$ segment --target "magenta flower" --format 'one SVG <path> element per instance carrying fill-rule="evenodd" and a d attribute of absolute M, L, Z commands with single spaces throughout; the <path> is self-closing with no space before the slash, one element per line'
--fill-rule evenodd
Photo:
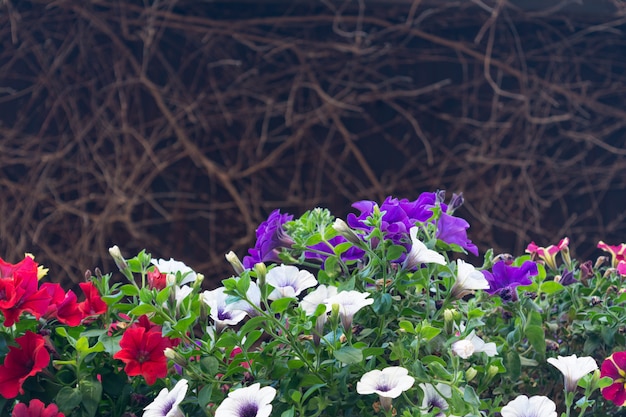
<path fill-rule="evenodd" d="M 569 257 L 568 245 L 570 240 L 566 237 L 560 240 L 559 245 L 551 245 L 546 248 L 537 246 L 534 241 L 529 244 L 526 249 L 526 252 L 538 257 L 544 261 L 547 266 L 554 270 L 558 269 L 557 268 L 556 263 L 556 253 L 562 252 L 564 256 L 566 252 Z"/>
<path fill-rule="evenodd" d="M 293 244 L 293 240 L 286 234 L 282 226 L 287 222 L 293 219 L 293 216 L 288 214 L 281 214 L 279 209 L 272 212 L 266 221 L 262 222 L 256 230 L 256 242 L 255 247 L 248 250 L 249 256 L 245 256 L 242 262 L 245 268 L 251 269 L 256 263 L 269 261 L 276 262 L 280 261 L 278 254 L 281 247 L 289 247 Z"/>
<path fill-rule="evenodd" d="M 626 405 L 626 351 L 616 352 L 603 361 L 601 368 L 601 377 L 610 377 L 614 383 L 601 389 L 602 395 L 608 400 L 621 407 Z"/>
<path fill-rule="evenodd" d="M 518 286 L 530 285 L 532 281 L 530 277 L 538 274 L 537 265 L 531 261 L 526 261 L 519 267 L 508 265 L 503 261 L 497 261 L 492 268 L 492 272 L 486 271 L 482 271 L 489 284 L 489 288 L 484 291 L 492 295 L 498 294 L 504 301 L 516 301 L 518 298 L 516 288 Z"/>
<path fill-rule="evenodd" d="M 598 248 L 610 253 L 612 257 L 612 265 L 615 269 L 617 267 L 620 261 L 626 261 L 626 244 L 622 242 L 619 246 L 608 245 L 601 240 L 597 245 Z"/>

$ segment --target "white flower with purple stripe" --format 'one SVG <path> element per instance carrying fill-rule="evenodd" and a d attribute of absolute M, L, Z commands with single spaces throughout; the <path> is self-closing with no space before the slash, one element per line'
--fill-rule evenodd
<path fill-rule="evenodd" d="M 182 378 L 169 392 L 167 388 L 163 388 L 153 402 L 144 408 L 143 417 L 185 417 L 179 405 L 185 398 L 188 388 L 188 381 Z"/>
<path fill-rule="evenodd" d="M 275 289 L 268 296 L 269 300 L 274 300 L 287 297 L 294 298 L 298 296 L 304 290 L 316 286 L 318 282 L 312 274 L 305 270 L 300 270 L 296 267 L 291 265 L 280 265 L 268 271 L 265 281 Z"/>
<path fill-rule="evenodd" d="M 246 311 L 234 309 L 233 310 L 232 305 L 226 303 L 227 297 L 228 297 L 223 286 L 214 290 L 206 291 L 202 294 L 202 301 L 210 307 L 210 317 L 214 320 L 216 328 L 218 332 L 228 325 L 237 325 L 246 315 Z"/>
<path fill-rule="evenodd" d="M 276 390 L 271 387 L 266 387 L 260 388 L 260 383 L 256 383 L 248 387 L 238 389 L 229 393 L 227 398 L 220 404 L 215 413 L 215 417 L 269 417 L 272 411 L 272 407 L 271 403 L 276 395 Z"/>

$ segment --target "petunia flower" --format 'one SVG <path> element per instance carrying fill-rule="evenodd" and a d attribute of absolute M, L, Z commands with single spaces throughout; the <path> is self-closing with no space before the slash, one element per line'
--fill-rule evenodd
<path fill-rule="evenodd" d="M 567 357 L 558 356 L 558 358 L 548 358 L 546 361 L 556 367 L 564 376 L 564 384 L 566 392 L 571 392 L 575 391 L 579 380 L 588 373 L 594 371 L 598 368 L 597 364 L 592 357 L 582 357 L 578 358 L 575 354 Z"/>
<path fill-rule="evenodd" d="M 269 417 L 272 411 L 272 407 L 271 403 L 276 395 L 276 390 L 272 387 L 266 387 L 260 388 L 260 383 L 256 383 L 248 387 L 238 389 L 229 393 L 227 398 L 219 405 L 215 412 L 215 417 Z"/>
<path fill-rule="evenodd" d="M 12 412 L 11 417 L 65 417 L 64 413 L 59 412 L 56 404 L 52 404 L 46 405 L 38 399 L 33 399 L 29 402 L 28 406 L 24 403 L 19 403 L 15 405 Z"/>
<path fill-rule="evenodd" d="M 526 261 L 519 267 L 508 265 L 503 261 L 497 261 L 492 268 L 492 272 L 488 271 L 482 271 L 489 284 L 489 288 L 484 291 L 492 295 L 498 294 L 504 301 L 515 301 L 518 299 L 516 287 L 522 285 L 529 285 L 533 282 L 530 277 L 538 274 L 537 265 L 531 261 Z"/>
<path fill-rule="evenodd" d="M 421 410 L 427 413 L 437 408 L 440 412 L 433 417 L 445 417 L 445 412 L 449 407 L 447 400 L 452 397 L 452 391 L 450 386 L 442 383 L 439 383 L 435 386 L 429 383 L 420 383 L 419 385 L 424 393 L 424 397 L 422 403 Z"/>
<path fill-rule="evenodd" d="M 533 396 L 529 398 L 525 395 L 520 395 L 503 407 L 501 411 L 501 417 L 557 417 L 556 405 L 550 398 L 543 396 Z"/>
<path fill-rule="evenodd" d="M 452 344 L 451 348 L 453 352 L 462 358 L 465 359 L 469 358 L 472 354 L 483 352 L 490 357 L 497 355 L 497 349 L 495 343 L 492 342 L 486 343 L 472 331 L 466 338 L 457 341 Z"/>
<path fill-rule="evenodd" d="M 331 308 L 336 303 L 339 307 L 339 313 L 343 327 L 346 332 L 350 332 L 354 315 L 363 307 L 373 304 L 374 300 L 372 299 L 368 299 L 370 293 L 363 293 L 356 291 L 343 291 L 326 299 L 325 304 Z"/>
<path fill-rule="evenodd" d="M 478 248 L 467 236 L 467 230 L 470 226 L 466 220 L 451 215 L 443 212 L 437 222 L 437 229 L 436 238 L 448 244 L 455 244 L 465 249 L 476 256 L 478 256 Z"/>
<path fill-rule="evenodd" d="M 327 242 L 322 242 L 308 247 L 309 250 L 305 251 L 304 254 L 307 259 L 318 259 L 323 261 L 327 259 L 329 256 L 334 255 L 334 248 L 340 244 L 348 242 L 348 240 L 343 236 L 339 235 L 329 239 Z M 363 250 L 357 247 L 353 246 L 339 256 L 344 261 L 350 261 L 362 259 L 365 254 Z"/>
<path fill-rule="evenodd" d="M 178 284 L 181 285 L 195 282 L 197 277 L 197 273 L 188 266 L 182 262 L 170 258 L 169 260 L 161 259 L 156 260 L 152 258 L 151 263 L 156 266 L 157 270 L 161 273 L 167 275 L 176 275 L 179 271 L 182 277 L 182 281 Z"/>
<path fill-rule="evenodd" d="M 626 243 L 622 243 L 616 246 L 609 245 L 601 241 L 597 245 L 598 248 L 610 253 L 612 257 L 612 265 L 615 269 L 617 267 L 620 261 L 626 261 Z"/>
<path fill-rule="evenodd" d="M 3 291 L 0 295 L 0 312 L 4 317 L 4 326 L 9 327 L 18 322 L 20 317 L 23 312 L 29 312 L 38 319 L 47 312 L 50 301 L 50 296 L 47 290 L 38 287 L 38 265 L 31 257 L 27 256 L 17 264 L 11 264 L 6 262 L 0 258 L 0 287 Z"/>
<path fill-rule="evenodd" d="M 294 218 L 289 214 L 281 214 L 279 209 L 273 211 L 265 221 L 260 224 L 256 231 L 256 240 L 255 247 L 248 250 L 249 256 L 244 257 L 242 263 L 245 268 L 249 269 L 253 268 L 256 263 L 265 262 L 280 262 L 278 255 L 279 251 L 283 246 L 289 248 L 294 242 L 285 232 L 282 225 Z"/>
<path fill-rule="evenodd" d="M 412 227 L 409 232 L 412 244 L 410 250 L 405 259 L 403 265 L 404 268 L 410 270 L 415 268 L 421 264 L 434 263 L 442 265 L 446 264 L 444 256 L 437 252 L 426 247 L 426 245 L 417 238 L 418 227 Z"/>
<path fill-rule="evenodd" d="M 614 352 L 609 358 L 605 359 L 601 366 L 601 377 L 609 377 L 613 380 L 612 384 L 601 389 L 602 395 L 608 400 L 621 407 L 626 405 L 626 351 Z"/>
<path fill-rule="evenodd" d="M 221 287 L 210 291 L 204 291 L 201 298 L 203 302 L 210 307 L 210 316 L 215 323 L 218 333 L 227 326 L 235 325 L 245 318 L 246 312 L 242 310 L 235 309 L 232 304 L 227 304 L 226 301 L 228 297 L 225 293 L 225 287 Z"/>
<path fill-rule="evenodd" d="M 37 374 L 49 365 L 50 359 L 50 355 L 45 347 L 45 342 L 43 337 L 30 331 L 26 331 L 24 335 L 15 339 L 18 346 L 9 346 L 9 351 L 4 360 L 4 364 L 0 366 L 0 395 L 8 399 L 15 398 L 19 393 L 24 395 L 23 384 L 26 379 Z"/>
<path fill-rule="evenodd" d="M 164 353 L 165 349 L 173 346 L 173 341 L 169 338 L 163 337 L 161 327 L 156 325 L 152 325 L 147 318 L 126 329 L 119 343 L 121 348 L 113 357 L 125 363 L 124 370 L 128 376 L 143 376 L 147 384 L 151 385 L 155 383 L 157 378 L 164 378 L 167 374 L 167 359 Z"/>
<path fill-rule="evenodd" d="M 142 417 L 184 417 L 184 414 L 180 408 L 179 405 L 185 398 L 188 388 L 188 381 L 181 378 L 170 392 L 167 388 L 163 388 L 151 404 L 145 407 Z"/>
<path fill-rule="evenodd" d="M 316 289 L 305 296 L 300 302 L 300 306 L 305 312 L 307 316 L 312 316 L 320 305 L 326 305 L 325 313 L 317 317 L 315 326 L 315 330 L 313 333 L 314 344 L 319 345 L 323 332 L 324 326 L 326 322 L 327 314 L 331 310 L 331 306 L 326 303 L 327 299 L 337 295 L 338 291 L 337 287 L 323 285 L 319 285 Z"/>
<path fill-rule="evenodd" d="M 569 239 L 566 237 L 561 239 L 558 245 L 551 245 L 546 248 L 537 246 L 533 241 L 526 247 L 526 252 L 532 254 L 533 256 L 538 257 L 543 260 L 548 267 L 554 270 L 558 269 L 557 268 L 556 263 L 556 254 L 560 252 L 569 265 L 569 251 L 568 247 L 569 243 Z"/>
<path fill-rule="evenodd" d="M 108 306 L 102 299 L 100 294 L 95 286 L 92 282 L 78 283 L 85 296 L 85 300 L 78 304 L 79 309 L 86 317 L 91 316 L 97 316 L 106 313 Z"/>
<path fill-rule="evenodd" d="M 391 410 L 392 406 L 392 399 L 397 397 L 413 386 L 415 379 L 408 375 L 408 370 L 402 367 L 394 366 L 378 370 L 373 370 L 365 373 L 357 383 L 356 389 L 359 394 L 364 395 L 373 393 L 378 394 L 381 405 L 384 410 Z"/>
<path fill-rule="evenodd" d="M 618 273 L 623 276 L 626 276 L 626 261 L 619 261 L 619 262 L 616 269 L 617 269 Z"/>
<path fill-rule="evenodd" d="M 457 259 L 457 274 L 455 282 L 452 287 L 451 294 L 454 298 L 460 299 L 472 291 L 482 289 L 484 290 L 489 289 L 489 283 L 481 272 L 475 269 L 473 265 L 467 263 L 460 259 Z"/>
<path fill-rule="evenodd" d="M 267 272 L 266 278 L 266 282 L 271 285 L 275 289 L 268 295 L 268 299 L 273 300 L 288 297 L 297 297 L 305 289 L 313 287 L 317 285 L 317 281 L 311 273 L 305 270 L 299 270 L 296 266 L 290 265 L 280 265 Z"/>
<path fill-rule="evenodd" d="M 44 289 L 48 292 L 50 299 L 48 308 L 43 318 L 49 319 L 56 318 L 59 322 L 73 327 L 79 325 L 85 317 L 78 307 L 77 298 L 75 294 L 72 290 L 65 291 L 59 283 L 43 283 L 40 288 Z"/>

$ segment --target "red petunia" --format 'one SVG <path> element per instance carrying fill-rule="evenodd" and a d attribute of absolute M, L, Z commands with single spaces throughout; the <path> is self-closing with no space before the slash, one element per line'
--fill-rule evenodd
<path fill-rule="evenodd" d="M 58 283 L 45 283 L 40 287 L 46 290 L 50 296 L 50 303 L 47 311 L 45 317 L 51 318 L 49 317 L 57 318 L 62 323 L 71 326 L 77 326 L 81 323 L 85 316 L 79 308 L 76 295 L 69 289 L 66 293 Z"/>
<path fill-rule="evenodd" d="M 50 404 L 46 407 L 44 403 L 37 399 L 30 400 L 28 407 L 25 403 L 18 403 L 14 408 L 11 417 L 66 417 L 63 413 L 59 412 L 56 404 Z"/>
<path fill-rule="evenodd" d="M 100 315 L 106 313 L 107 309 L 107 305 L 102 299 L 97 289 L 92 282 L 88 282 L 84 283 L 78 283 L 84 293 L 86 297 L 85 301 L 79 303 L 79 307 L 85 316 L 89 316 Z"/>
<path fill-rule="evenodd" d="M 610 385 L 601 389 L 601 393 L 606 399 L 611 401 L 618 406 L 626 406 L 626 352 L 622 352 L 616 352 L 604 361 L 601 367 L 601 377 L 609 377 L 613 379 L 613 384 Z"/>
<path fill-rule="evenodd" d="M 44 345 L 45 342 L 43 337 L 28 330 L 24 335 L 15 339 L 19 347 L 13 346 L 9 347 L 9 352 L 5 358 L 3 365 L 0 365 L 0 395 L 6 398 L 15 398 L 19 393 L 24 394 L 22 386 L 24 382 L 28 377 L 36 375 L 50 363 L 50 356 Z"/>
<path fill-rule="evenodd" d="M 167 363 L 167 359 L 164 354 L 165 349 L 173 346 L 173 341 L 167 337 L 163 337 L 161 329 L 158 325 L 149 330 L 145 327 L 145 323 L 141 323 L 144 325 L 139 325 L 126 329 L 120 342 L 121 349 L 113 357 L 122 361 L 126 364 L 124 369 L 127 375 L 132 376 L 142 375 L 150 386 L 154 384 L 157 378 L 162 378 L 166 376 L 168 371 Z"/>
<path fill-rule="evenodd" d="M 18 321 L 22 312 L 27 311 L 31 313 L 38 319 L 46 312 L 50 301 L 47 291 L 38 288 L 38 277 L 37 264 L 31 257 L 25 257 L 22 261 L 16 264 L 10 264 L 0 259 L 0 297 L 0 311 L 4 316 L 4 325 L 8 327 Z"/>
<path fill-rule="evenodd" d="M 159 272 L 158 268 L 154 267 L 154 269 L 148 272 L 147 275 L 148 284 L 149 288 L 154 289 L 161 290 L 167 287 L 167 274 Z"/>

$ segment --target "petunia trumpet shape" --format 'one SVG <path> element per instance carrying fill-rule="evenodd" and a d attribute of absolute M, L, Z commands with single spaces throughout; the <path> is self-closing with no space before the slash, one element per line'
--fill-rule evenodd
<path fill-rule="evenodd" d="M 246 311 L 235 309 L 232 304 L 227 304 L 226 301 L 228 296 L 225 293 L 225 287 L 221 287 L 210 291 L 205 291 L 202 295 L 202 301 L 210 307 L 210 316 L 214 321 L 217 331 L 219 332 L 227 326 L 231 325 L 235 325 L 245 318 L 246 314 Z"/>
<path fill-rule="evenodd" d="M 45 342 L 43 337 L 28 330 L 24 335 L 15 339 L 18 346 L 9 346 L 9 352 L 4 359 L 4 364 L 0 366 L 0 395 L 8 399 L 17 397 L 18 393 L 23 394 L 24 391 L 22 387 L 26 379 L 37 374 L 49 365 L 50 359 L 50 355 L 45 347 Z"/>
<path fill-rule="evenodd" d="M 575 391 L 579 380 L 588 373 L 598 369 L 598 365 L 592 357 L 582 357 L 578 358 L 575 354 L 567 357 L 558 356 L 558 358 L 548 358 L 547 362 L 556 367 L 564 376 L 564 384 L 566 392 L 571 392 Z"/>
<path fill-rule="evenodd" d="M 354 315 L 365 306 L 373 304 L 374 300 L 372 299 L 368 299 L 370 293 L 363 293 L 356 291 L 343 291 L 334 296 L 327 298 L 325 304 L 331 308 L 336 303 L 339 307 L 339 314 L 345 332 L 350 332 Z"/>
<path fill-rule="evenodd" d="M 497 261 L 492 268 L 492 272 L 488 271 L 482 271 L 489 284 L 489 288 L 485 291 L 492 295 L 499 295 L 505 301 L 517 301 L 518 297 L 516 287 L 522 285 L 529 285 L 533 282 L 530 277 L 538 274 L 537 265 L 531 261 L 526 261 L 519 267 L 508 265 L 503 261 Z"/>
<path fill-rule="evenodd" d="M 548 267 L 554 270 L 558 269 L 557 268 L 556 263 L 556 254 L 561 253 L 569 267 L 569 251 L 568 247 L 569 243 L 569 239 L 566 237 L 561 239 L 558 245 L 551 245 L 546 248 L 537 246 L 533 241 L 526 247 L 526 252 L 538 257 L 543 260 Z"/>
<path fill-rule="evenodd" d="M 420 383 L 419 385 L 424 393 L 421 410 L 426 413 L 433 411 L 433 409 L 437 409 L 440 411 L 434 417 L 445 417 L 445 412 L 449 407 L 447 400 L 452 397 L 452 391 L 450 386 L 439 382 L 436 386 L 429 383 Z"/>
<path fill-rule="evenodd" d="M 451 348 L 453 352 L 463 359 L 469 358 L 473 354 L 483 352 L 490 357 L 497 355 L 497 349 L 495 343 L 492 342 L 486 343 L 472 331 L 466 338 L 457 341 L 452 344 Z"/>
<path fill-rule="evenodd" d="M 405 391 L 413 386 L 415 379 L 408 375 L 408 370 L 402 367 L 393 366 L 380 370 L 373 370 L 365 373 L 357 383 L 356 389 L 358 393 L 363 395 L 377 393 L 383 410 L 391 410 L 392 406 L 391 400 L 398 397 Z"/>
<path fill-rule="evenodd" d="M 489 289 L 489 283 L 483 274 L 472 265 L 467 263 L 460 259 L 457 259 L 457 275 L 456 280 L 451 290 L 451 295 L 455 298 L 459 299 L 470 293 L 472 291 L 482 289 L 484 290 Z"/>

